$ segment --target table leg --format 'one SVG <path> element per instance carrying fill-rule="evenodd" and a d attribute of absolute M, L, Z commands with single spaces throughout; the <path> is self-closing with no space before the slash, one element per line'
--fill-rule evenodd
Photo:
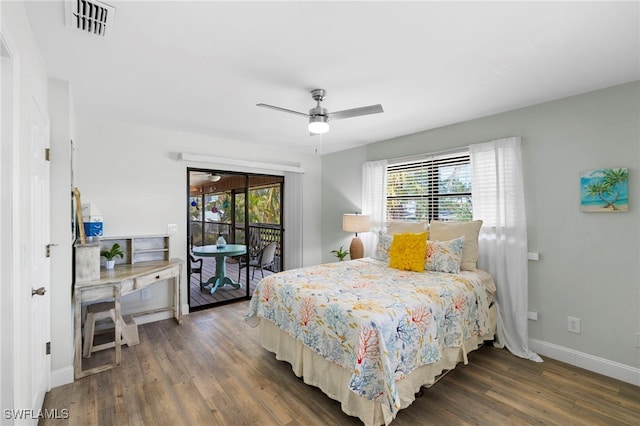
<path fill-rule="evenodd" d="M 81 326 L 82 328 L 81 319 L 81 303 L 82 297 L 80 291 L 75 291 L 75 322 L 74 326 L 75 330 L 74 337 L 75 343 L 74 370 L 74 378 L 78 379 L 82 377 L 82 341 Z"/>
<path fill-rule="evenodd" d="M 216 261 L 216 271 L 214 276 L 209 279 L 206 283 L 201 283 L 201 289 L 211 284 L 210 294 L 214 294 L 219 287 L 226 285 L 230 285 L 236 289 L 238 289 L 242 286 L 238 283 L 237 283 L 230 278 L 226 276 L 226 257 L 223 256 L 215 257 Z"/>
<path fill-rule="evenodd" d="M 174 292 L 174 317 L 177 323 L 180 324 L 182 323 L 182 307 L 180 294 L 181 290 L 181 278 L 182 264 L 180 264 L 177 275 L 173 278 Z"/>
<path fill-rule="evenodd" d="M 122 328 L 122 322 L 118 319 L 122 319 L 121 312 L 121 296 L 120 294 L 121 290 L 120 286 L 114 286 L 114 294 L 115 316 L 116 320 L 114 326 L 115 324 L 115 364 L 120 366 L 121 362 Z"/>

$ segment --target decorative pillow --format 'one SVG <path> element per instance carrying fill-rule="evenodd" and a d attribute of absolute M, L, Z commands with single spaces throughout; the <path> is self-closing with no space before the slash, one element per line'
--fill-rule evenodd
<path fill-rule="evenodd" d="M 390 260 L 389 267 L 397 269 L 419 272 L 424 271 L 424 264 L 426 249 L 427 233 L 423 232 L 418 234 L 412 233 L 403 233 L 394 235 L 389 252 Z"/>
<path fill-rule="evenodd" d="M 483 222 L 479 220 L 467 222 L 446 222 L 435 220 L 431 220 L 430 227 L 429 239 L 435 241 L 446 241 L 461 237 L 464 237 L 464 241 L 462 255 L 461 270 L 476 270 L 478 255 L 478 235 Z"/>
<path fill-rule="evenodd" d="M 376 252 L 374 256 L 375 259 L 388 263 L 389 261 L 389 252 L 393 238 L 393 235 L 384 234 L 380 232 L 376 248 Z"/>
<path fill-rule="evenodd" d="M 425 270 L 432 271 L 459 274 L 463 249 L 464 237 L 460 237 L 449 241 L 427 241 L 424 266 Z"/>
<path fill-rule="evenodd" d="M 387 235 L 393 235 L 399 233 L 419 233 L 427 231 L 428 226 L 428 222 L 402 221 L 391 221 L 387 223 Z"/>

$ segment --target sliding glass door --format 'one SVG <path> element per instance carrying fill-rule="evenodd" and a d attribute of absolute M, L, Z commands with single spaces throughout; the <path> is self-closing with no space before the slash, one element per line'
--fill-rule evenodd
<path fill-rule="evenodd" d="M 190 293 L 189 304 L 192 311 L 249 298 L 260 279 L 265 276 L 282 270 L 284 258 L 283 245 L 283 212 L 282 197 L 284 180 L 282 176 L 263 175 L 204 169 L 188 169 L 187 170 L 188 192 L 188 246 Z M 213 248 L 221 237 L 236 255 L 223 256 L 222 250 Z M 222 276 L 220 269 L 224 269 L 227 284 L 215 286 L 216 280 Z M 202 255 L 205 250 L 215 250 L 216 252 Z"/>

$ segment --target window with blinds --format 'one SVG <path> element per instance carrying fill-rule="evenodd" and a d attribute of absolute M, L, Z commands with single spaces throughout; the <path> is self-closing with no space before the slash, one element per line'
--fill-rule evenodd
<path fill-rule="evenodd" d="M 428 157 L 413 161 L 387 165 L 387 183 L 386 214 L 387 220 L 405 220 L 410 221 L 417 220 L 422 221 L 434 219 L 440 220 L 467 221 L 472 220 L 471 176 L 469 152 L 458 153 L 454 154 Z"/>

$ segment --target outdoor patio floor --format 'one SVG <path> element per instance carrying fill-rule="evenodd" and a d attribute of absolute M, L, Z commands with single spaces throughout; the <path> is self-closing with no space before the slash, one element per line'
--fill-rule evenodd
<path fill-rule="evenodd" d="M 243 268 L 240 277 L 241 288 L 237 289 L 228 285 L 218 288 L 212 296 L 207 288 L 201 290 L 199 281 L 200 275 L 196 273 L 192 273 L 190 279 L 190 308 L 193 309 L 212 304 L 219 304 L 237 299 L 239 300 L 247 296 L 246 287 L 246 274 L 249 269 L 254 278 L 250 280 L 250 287 L 249 296 L 253 293 L 258 283 L 263 278 L 259 268 L 255 270 L 252 268 Z M 215 258 L 203 258 L 203 265 L 202 280 L 205 282 L 211 277 L 215 276 Z M 238 269 L 239 265 L 235 259 L 227 258 L 226 269 L 226 275 L 238 283 Z M 274 273 L 267 270 L 263 270 L 265 277 Z"/>

